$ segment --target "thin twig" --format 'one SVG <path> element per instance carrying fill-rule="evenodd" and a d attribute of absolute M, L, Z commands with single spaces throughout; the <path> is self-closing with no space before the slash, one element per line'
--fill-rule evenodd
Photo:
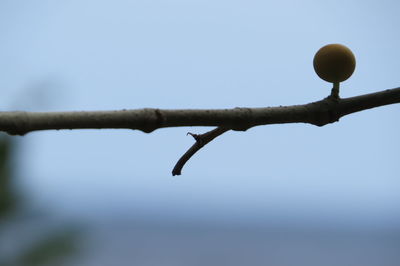
<path fill-rule="evenodd" d="M 172 171 L 173 176 L 177 175 L 181 175 L 182 168 L 191 157 L 204 146 L 210 142 L 217 137 L 231 129 L 221 127 L 217 127 L 217 128 L 203 134 L 194 134 L 189 132 L 187 134 L 192 136 L 196 141 L 185 153 L 178 161 Z"/>

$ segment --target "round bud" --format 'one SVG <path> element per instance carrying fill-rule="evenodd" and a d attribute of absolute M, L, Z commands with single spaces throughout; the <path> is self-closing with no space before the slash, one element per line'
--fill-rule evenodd
<path fill-rule="evenodd" d="M 347 80 L 353 73 L 355 69 L 356 62 L 355 57 L 351 50 L 345 46 L 340 44 L 330 44 L 320 48 L 314 57 L 313 63 L 314 69 L 318 76 L 322 79 L 326 81 L 334 83 L 338 83 Z"/>

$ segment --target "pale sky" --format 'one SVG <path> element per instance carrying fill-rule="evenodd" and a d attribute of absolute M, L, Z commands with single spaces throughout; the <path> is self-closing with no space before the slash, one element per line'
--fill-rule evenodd
<path fill-rule="evenodd" d="M 318 78 L 312 67 L 312 59 L 318 49 L 327 43 L 342 43 L 352 50 L 357 60 L 356 70 L 352 77 L 341 85 L 341 97 L 348 97 L 398 87 L 400 63 L 399 1 L 207 1 L 127 1 L 28 1 L 2 0 L 0 4 L 0 87 L 3 93 L 0 102 L 1 110 L 19 109 L 41 111 L 84 110 L 105 110 L 152 107 L 163 108 L 216 108 L 255 107 L 300 104 L 322 99 L 329 94 L 331 85 Z M 400 221 L 400 201 L 399 126 L 400 105 L 392 105 L 353 114 L 322 128 L 304 124 L 259 126 L 246 132 L 230 132 L 213 141 L 191 159 L 184 169 L 182 176 L 172 177 L 171 170 L 178 159 L 193 142 L 186 132 L 203 133 L 210 128 L 188 128 L 162 129 L 150 134 L 126 130 L 43 131 L 20 137 L 20 180 L 36 203 L 70 215 L 100 215 L 155 214 L 165 217 L 189 217 L 202 220 L 224 220 L 235 219 L 261 222 L 279 217 L 286 219 L 311 220 L 317 223 L 356 223 L 361 226 L 389 226 Z"/>

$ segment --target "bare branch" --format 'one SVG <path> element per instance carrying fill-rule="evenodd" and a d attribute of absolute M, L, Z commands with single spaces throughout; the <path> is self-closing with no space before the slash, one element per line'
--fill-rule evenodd
<path fill-rule="evenodd" d="M 190 158 L 205 145 L 228 130 L 244 131 L 255 126 L 271 124 L 294 123 L 306 123 L 321 126 L 338 121 L 343 116 L 368 109 L 400 102 L 400 88 L 391 89 L 374 93 L 342 99 L 339 96 L 339 88 L 338 84 L 332 88 L 331 95 L 322 100 L 302 105 L 256 108 L 210 109 L 197 110 L 193 109 L 175 110 L 167 110 L 147 108 L 143 109 L 110 111 L 52 112 L 26 112 L 20 111 L 0 112 L 0 130 L 12 135 L 23 135 L 32 131 L 45 130 L 78 129 L 134 129 L 149 133 L 159 128 L 191 126 L 216 126 L 217 128 L 200 135 L 188 133 L 194 137 L 196 141 L 192 146 L 177 162 L 172 172 L 173 175 L 180 175 L 183 167 Z"/>
<path fill-rule="evenodd" d="M 234 130 L 244 130 L 259 125 L 289 123 L 308 123 L 319 126 L 335 122 L 341 117 L 349 114 L 367 109 L 400 102 L 400 88 L 383 91 L 344 99 L 328 97 L 319 101 L 302 105 L 259 108 L 211 109 L 196 110 L 192 109 L 182 110 L 166 110 L 149 108 L 132 110 L 104 111 L 58 112 L 23 112 L 19 111 L 5 112 L 0 112 L 0 130 L 12 135 L 23 135 L 29 132 L 40 130 L 81 129 L 102 129 L 106 128 L 119 129 L 136 129 L 148 133 L 156 129 L 168 127 L 197 126 L 213 126 L 227 128 Z"/>
<path fill-rule="evenodd" d="M 196 141 L 191 147 L 178 161 L 172 171 L 173 176 L 177 175 L 181 175 L 182 168 L 191 157 L 204 146 L 210 142 L 217 137 L 229 130 L 230 129 L 219 127 L 200 135 L 191 133 L 187 133 L 187 134 L 192 136 Z"/>

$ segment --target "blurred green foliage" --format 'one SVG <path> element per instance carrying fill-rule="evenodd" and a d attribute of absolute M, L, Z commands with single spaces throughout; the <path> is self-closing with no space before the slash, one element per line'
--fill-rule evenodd
<path fill-rule="evenodd" d="M 76 251 L 75 240 L 76 242 L 76 235 L 74 232 L 66 231 L 62 231 L 49 234 L 42 239 L 35 242 L 32 246 L 20 253 L 20 254 L 15 260 L 14 265 L 34 266 L 51 265 L 55 265 L 55 263 L 64 260 L 73 255 Z"/>
<path fill-rule="evenodd" d="M 0 238 L 0 266 L 31 266 L 64 265 L 63 262 L 76 253 L 77 249 L 78 231 L 63 228 L 54 231 L 41 233 L 39 239 L 30 239 L 28 235 L 26 239 L 17 239 L 21 247 L 16 247 L 17 249 L 14 255 L 9 256 L 2 251 L 8 244 L 4 238 Z M 23 212 L 28 211 L 23 201 L 24 197 L 19 197 L 15 179 L 15 172 L 14 170 L 17 165 L 15 164 L 16 144 L 16 140 L 6 135 L 0 135 L 0 235 L 14 225 L 15 221 L 15 217 L 19 215 L 23 217 Z M 29 223 L 29 219 L 25 219 L 24 223 Z"/>
<path fill-rule="evenodd" d="M 5 136 L 1 136 L 0 139 L 0 221 L 3 221 L 7 216 L 15 211 L 17 207 L 17 202 L 18 202 L 15 190 L 13 188 L 11 168 L 12 148 L 12 141 L 10 137 Z"/>

